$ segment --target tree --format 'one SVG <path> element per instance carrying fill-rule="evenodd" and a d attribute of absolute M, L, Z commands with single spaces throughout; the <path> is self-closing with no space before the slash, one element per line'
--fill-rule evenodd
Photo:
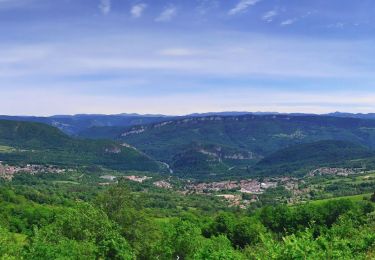
<path fill-rule="evenodd" d="M 279 205 L 274 207 L 272 206 L 267 206 L 262 209 L 260 213 L 260 218 L 265 227 L 269 228 L 272 231 L 278 233 L 282 233 L 289 229 L 291 221 L 291 213 L 289 208 L 285 205 Z"/>
<path fill-rule="evenodd" d="M 215 219 L 213 223 L 205 230 L 204 231 L 204 235 L 207 237 L 222 235 L 226 235 L 228 238 L 232 236 L 235 226 L 236 223 L 234 215 L 232 213 L 224 212 L 218 215 Z"/>
<path fill-rule="evenodd" d="M 22 243 L 20 243 L 18 239 L 16 239 L 15 235 L 11 233 L 7 230 L 3 228 L 0 225 L 0 259 L 5 259 L 9 260 L 14 259 L 20 259 L 22 256 Z"/>
<path fill-rule="evenodd" d="M 230 242 L 227 237 L 223 235 L 218 235 L 220 236 L 215 236 L 209 239 L 204 240 L 202 245 L 193 256 L 193 257 L 188 259 L 201 260 L 238 260 L 245 259 L 243 255 L 238 251 L 234 250 Z"/>
<path fill-rule="evenodd" d="M 185 259 L 194 254 L 194 253 L 200 245 L 203 238 L 201 235 L 201 231 L 199 227 L 188 221 L 180 220 L 174 224 L 174 228 L 175 232 L 171 239 L 174 249 L 174 256 L 183 259 Z"/>
<path fill-rule="evenodd" d="M 101 211 L 96 209 L 89 204 L 85 203 L 79 203 L 76 207 L 67 209 L 57 217 L 55 222 L 40 229 L 35 230 L 29 249 L 28 259 L 50 259 L 63 258 L 71 255 L 78 259 L 100 258 L 115 259 L 132 259 L 133 255 L 132 251 L 126 240 L 118 233 L 114 224 L 110 222 L 107 216 Z"/>
<path fill-rule="evenodd" d="M 240 220 L 238 224 L 235 226 L 232 237 L 230 238 L 234 246 L 237 247 L 243 248 L 248 245 L 253 244 L 255 244 L 260 241 L 260 235 L 266 232 L 265 228 L 264 227 L 257 219 L 253 218 L 245 217 Z"/>
<path fill-rule="evenodd" d="M 112 187 L 105 192 L 99 195 L 96 199 L 96 203 L 108 216 L 108 217 L 118 225 L 121 234 L 129 243 L 133 249 L 137 259 L 150 259 L 155 258 L 161 254 L 159 247 L 159 245 L 163 239 L 162 238 L 161 230 L 159 228 L 143 209 L 142 205 L 139 200 L 132 194 L 128 186 L 124 183 L 120 183 L 119 185 Z"/>

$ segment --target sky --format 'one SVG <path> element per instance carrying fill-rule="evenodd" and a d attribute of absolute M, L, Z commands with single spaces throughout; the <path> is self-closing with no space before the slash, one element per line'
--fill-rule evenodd
<path fill-rule="evenodd" d="M 89 113 L 102 114 L 143 113 L 177 115 L 198 112 L 225 111 L 256 111 L 324 113 L 337 111 L 369 113 L 375 111 L 375 1 L 371 0 L 0 0 L 0 114 L 17 115 L 43 115 Z"/>

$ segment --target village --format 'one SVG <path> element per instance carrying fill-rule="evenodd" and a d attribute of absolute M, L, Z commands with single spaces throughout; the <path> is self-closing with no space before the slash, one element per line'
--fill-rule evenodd
<path fill-rule="evenodd" d="M 0 178 L 5 179 L 3 180 L 11 181 L 17 173 L 21 173 L 33 175 L 40 173 L 48 173 L 61 174 L 66 172 L 70 170 L 62 169 L 61 169 L 55 166 L 49 165 L 37 165 L 27 164 L 24 166 L 14 166 L 6 164 L 0 161 Z"/>
<path fill-rule="evenodd" d="M 364 169 L 354 169 L 340 168 L 336 168 L 322 167 L 309 172 L 308 176 L 313 177 L 313 176 L 330 175 L 344 176 L 345 177 L 347 176 L 356 174 L 363 170 Z"/>
<path fill-rule="evenodd" d="M 245 208 L 250 204 L 259 200 L 259 196 L 268 190 L 279 187 L 283 187 L 292 194 L 296 196 L 307 193 L 310 191 L 300 187 L 300 185 L 306 183 L 301 179 L 286 176 L 284 177 L 279 177 L 259 179 L 231 180 L 216 182 L 200 182 L 186 181 L 184 185 L 174 185 L 172 180 L 160 180 L 152 182 L 153 186 L 164 189 L 170 189 L 175 188 L 179 193 L 187 195 L 190 194 L 196 194 L 219 197 L 227 201 L 230 206 L 238 206 L 241 208 Z M 152 179 L 152 177 L 131 175 L 131 176 L 118 177 L 120 178 L 135 182 L 142 183 Z M 111 181 L 112 183 L 117 182 L 115 176 L 102 176 L 101 178 Z M 104 184 L 106 185 L 110 185 L 110 181 Z M 246 195 L 246 199 L 244 199 L 244 195 Z"/>
<path fill-rule="evenodd" d="M 139 176 L 133 175 L 118 177 L 111 175 L 104 175 L 99 178 L 108 181 L 99 183 L 99 185 L 104 186 L 113 184 L 118 182 L 117 179 L 123 179 L 135 182 L 142 183 L 148 180 L 151 180 L 152 178 L 153 177 L 143 176 Z M 163 180 L 159 180 L 152 183 L 155 186 L 159 188 L 165 189 L 169 189 L 173 188 L 172 184 L 167 181 Z"/>
<path fill-rule="evenodd" d="M 190 184 L 185 186 L 185 190 L 186 190 L 192 193 L 198 193 L 217 192 L 226 190 L 239 191 L 242 193 L 256 194 L 260 194 L 264 192 L 265 189 L 277 187 L 278 183 L 279 182 L 268 179 L 261 182 L 257 180 L 253 179 L 246 179 L 248 180 L 232 181 L 226 181 L 216 182 L 204 183 Z"/>
<path fill-rule="evenodd" d="M 323 167 L 310 171 L 305 177 L 299 178 L 286 176 L 280 177 L 257 178 L 238 180 L 227 180 L 212 182 L 201 182 L 190 180 L 186 180 L 182 182 L 176 182 L 177 179 L 170 177 L 163 179 L 152 180 L 155 177 L 138 175 L 105 175 L 99 176 L 100 182 L 96 183 L 100 186 L 114 185 L 121 179 L 139 183 L 144 183 L 149 181 L 152 186 L 163 189 L 173 189 L 182 194 L 195 194 L 215 196 L 226 200 L 230 206 L 238 206 L 242 208 L 246 208 L 250 204 L 259 200 L 260 196 L 268 190 L 280 187 L 284 189 L 292 195 L 289 199 L 291 203 L 298 201 L 307 196 L 312 189 L 304 186 L 308 178 L 313 178 L 324 175 L 331 175 L 339 177 L 345 177 L 360 173 L 355 169 L 333 168 Z M 16 174 L 26 174 L 33 175 L 43 173 L 61 174 L 71 171 L 71 169 L 62 169 L 56 166 L 50 165 L 39 165 L 29 164 L 21 166 L 17 166 L 6 164 L 0 161 L 0 178 L 11 182 Z"/>

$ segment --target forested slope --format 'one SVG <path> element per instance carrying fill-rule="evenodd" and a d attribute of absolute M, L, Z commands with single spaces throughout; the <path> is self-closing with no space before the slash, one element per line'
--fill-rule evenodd
<path fill-rule="evenodd" d="M 117 138 L 134 146 L 149 155 L 159 160 L 169 163 L 175 171 L 183 173 L 196 171 L 202 174 L 213 173 L 221 173 L 230 174 L 229 169 L 251 167 L 262 159 L 282 149 L 299 144 L 313 143 L 319 141 L 334 140 L 345 141 L 364 146 L 371 150 L 375 148 L 375 120 L 368 120 L 352 118 L 342 118 L 323 116 L 305 116 L 271 115 L 260 116 L 252 115 L 242 116 L 216 116 L 189 118 L 178 120 L 171 120 L 160 123 L 133 127 L 123 130 Z"/>
<path fill-rule="evenodd" d="M 66 165 L 66 166 L 99 165 L 114 169 L 141 170 L 150 170 L 156 171 L 160 168 L 157 162 L 135 149 L 123 146 L 113 141 L 78 140 L 70 137 L 53 127 L 38 123 L 23 122 L 0 120 L 0 145 L 4 147 L 0 152 L 0 160 L 15 163 L 28 163 L 43 164 Z"/>

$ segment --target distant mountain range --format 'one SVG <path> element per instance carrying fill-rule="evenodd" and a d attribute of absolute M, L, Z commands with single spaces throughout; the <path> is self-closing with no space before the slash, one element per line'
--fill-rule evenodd
<path fill-rule="evenodd" d="M 236 111 L 231 111 L 227 112 L 219 112 L 197 113 L 179 116 L 171 116 L 159 114 L 148 114 L 126 113 L 113 115 L 93 114 L 61 115 L 56 115 L 48 117 L 24 116 L 14 116 L 0 115 L 0 119 L 7 120 L 44 123 L 58 128 L 67 134 L 72 135 L 79 135 L 80 132 L 85 132 L 87 129 L 97 127 L 128 127 L 160 122 L 168 120 L 180 119 L 193 117 L 218 116 L 230 116 L 253 115 L 280 115 L 301 116 L 312 115 L 314 114 L 298 113 L 291 113 L 265 112 L 248 112 L 244 111 L 240 112 Z M 375 113 L 367 114 L 359 114 L 335 112 L 334 113 L 324 114 L 320 116 L 327 116 L 351 118 L 375 119 Z"/>
<path fill-rule="evenodd" d="M 375 113 L 366 113 L 368 114 L 359 113 L 353 114 L 355 113 L 349 113 L 336 112 L 332 113 L 326 114 L 327 116 L 342 117 L 356 118 L 367 119 L 375 119 Z"/>
<path fill-rule="evenodd" d="M 19 116 L 0 116 L 0 119 L 17 121 L 36 122 L 47 124 L 58 128 L 67 134 L 72 135 L 76 135 L 80 132 L 93 127 L 115 126 L 122 127 L 127 127 L 137 125 L 159 122 L 163 121 L 167 118 L 173 118 L 160 115 L 145 115 L 131 114 L 109 115 L 86 115 L 59 115 L 48 117 Z"/>

